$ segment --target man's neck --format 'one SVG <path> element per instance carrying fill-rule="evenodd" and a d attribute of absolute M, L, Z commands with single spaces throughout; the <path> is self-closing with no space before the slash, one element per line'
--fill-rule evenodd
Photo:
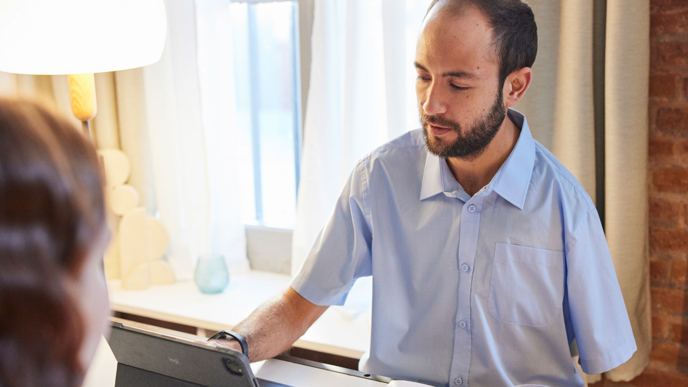
<path fill-rule="evenodd" d="M 474 159 L 451 158 L 447 158 L 447 163 L 454 177 L 468 194 L 472 196 L 490 182 L 501 166 L 507 159 L 514 147 L 520 134 L 520 130 L 507 116 L 493 139 L 479 156 Z"/>

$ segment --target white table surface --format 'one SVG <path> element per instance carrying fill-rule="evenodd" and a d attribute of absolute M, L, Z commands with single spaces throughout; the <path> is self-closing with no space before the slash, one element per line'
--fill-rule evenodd
<path fill-rule="evenodd" d="M 272 359 L 250 365 L 256 377 L 267 380 L 297 387 L 388 387 L 387 383 L 351 376 L 322 369 L 315 368 L 280 360 Z"/>
<path fill-rule="evenodd" d="M 222 294 L 206 295 L 200 292 L 193 281 L 181 281 L 169 286 L 154 286 L 144 290 L 135 291 L 122 289 L 121 281 L 115 280 L 108 281 L 112 310 L 187 325 L 214 331 L 231 328 L 245 318 L 256 308 L 288 287 L 290 282 L 290 276 L 281 274 L 249 270 L 230 273 L 230 285 Z M 330 307 L 294 346 L 348 357 L 359 358 L 369 348 L 370 338 L 370 280 L 364 279 L 358 281 L 352 290 L 344 307 Z"/>

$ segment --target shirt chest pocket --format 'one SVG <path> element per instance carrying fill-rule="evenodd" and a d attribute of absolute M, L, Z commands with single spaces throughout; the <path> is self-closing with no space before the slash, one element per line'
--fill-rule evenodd
<path fill-rule="evenodd" d="M 495 249 L 488 301 L 488 308 L 491 315 L 496 319 L 504 323 L 539 327 L 551 325 L 562 313 L 562 307 L 564 292 L 564 261 L 563 252 L 535 248 L 502 243 L 497 243 Z"/>

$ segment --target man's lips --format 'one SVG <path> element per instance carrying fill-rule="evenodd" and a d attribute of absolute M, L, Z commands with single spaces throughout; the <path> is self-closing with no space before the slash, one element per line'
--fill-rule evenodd
<path fill-rule="evenodd" d="M 452 131 L 452 129 L 450 128 L 443 127 L 428 123 L 428 127 L 431 134 L 435 136 L 440 136 Z"/>

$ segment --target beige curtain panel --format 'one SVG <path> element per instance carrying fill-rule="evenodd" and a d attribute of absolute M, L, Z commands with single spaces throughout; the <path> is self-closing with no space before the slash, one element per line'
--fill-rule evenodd
<path fill-rule="evenodd" d="M 539 47 L 532 86 L 524 98 L 516 107 L 527 115 L 535 138 L 553 152 L 581 183 L 595 202 L 601 217 L 639 350 L 626 364 L 606 373 L 606 378 L 615 381 L 628 381 L 640 374 L 648 363 L 651 346 L 649 267 L 647 255 L 647 201 L 646 174 L 648 133 L 649 1 L 600 0 L 528 0 L 535 14 L 538 25 Z M 586 378 L 589 383 L 600 379 L 599 374 Z"/>

